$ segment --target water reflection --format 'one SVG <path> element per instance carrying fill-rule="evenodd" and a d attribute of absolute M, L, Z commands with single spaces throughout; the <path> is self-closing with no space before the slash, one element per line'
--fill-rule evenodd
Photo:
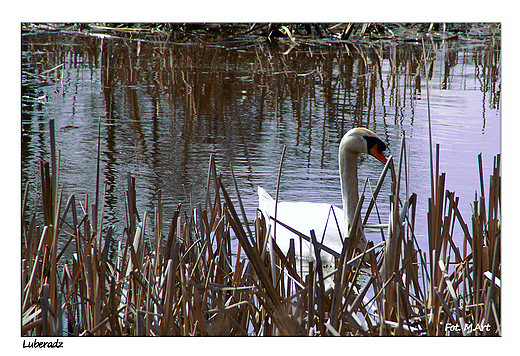
<path fill-rule="evenodd" d="M 369 127 L 387 142 L 391 153 L 398 153 L 402 129 L 406 133 L 410 150 L 411 190 L 419 193 L 418 215 L 423 214 L 425 221 L 418 221 L 417 230 L 425 242 L 426 220 L 425 216 L 429 170 L 426 93 L 422 45 L 415 43 L 374 42 L 344 43 L 336 46 L 291 48 L 289 44 L 269 45 L 252 41 L 203 45 L 149 41 L 51 33 L 22 36 L 22 69 L 33 74 L 64 64 L 49 74 L 50 84 L 41 86 L 25 86 L 46 96 L 46 102 L 27 101 L 22 114 L 22 188 L 29 181 L 30 195 L 34 194 L 40 159 L 49 160 L 47 121 L 56 118 L 58 147 L 61 151 L 61 180 L 65 180 L 65 195 L 92 196 L 95 191 L 98 123 L 101 119 L 101 182 L 107 181 L 105 216 L 121 237 L 125 214 L 124 195 L 127 171 L 137 178 L 138 206 L 140 215 L 156 206 L 158 189 L 162 189 L 166 227 L 179 201 L 186 207 L 203 200 L 210 154 L 214 154 L 226 184 L 231 184 L 229 166 L 231 162 L 251 221 L 255 213 L 257 184 L 274 193 L 282 145 L 288 145 L 281 183 L 282 199 L 327 202 L 341 206 L 337 158 L 337 150 L 341 136 L 353 126 Z M 456 192 L 468 205 L 478 184 L 476 155 L 483 150 L 485 167 L 491 165 L 493 155 L 500 152 L 500 38 L 486 36 L 460 41 L 442 41 L 426 47 L 434 59 L 427 64 L 427 74 L 432 86 L 431 103 L 434 142 L 441 142 L 441 169 L 447 172 L 447 188 Z M 369 159 L 360 162 L 360 178 L 377 179 L 381 168 Z M 386 207 L 387 185 L 380 196 L 380 212 Z"/>

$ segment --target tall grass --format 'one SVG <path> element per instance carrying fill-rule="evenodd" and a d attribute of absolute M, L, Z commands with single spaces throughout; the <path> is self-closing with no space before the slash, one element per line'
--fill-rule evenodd
<path fill-rule="evenodd" d="M 445 173 L 439 173 L 439 145 L 437 150 L 433 193 L 429 200 L 428 223 L 428 252 L 420 249 L 414 234 L 416 195 L 408 192 L 406 157 L 404 134 L 398 159 L 390 156 L 372 196 L 361 196 L 352 228 L 332 271 L 323 270 L 319 256 L 326 247 L 319 244 L 313 231 L 298 232 L 314 243 L 317 260 L 309 263 L 308 273 L 302 274 L 294 246 L 284 255 L 269 236 L 266 222 L 261 214 L 251 221 L 246 215 L 231 166 L 226 174 L 233 176 L 234 188 L 224 186 L 213 156 L 209 162 L 205 202 L 184 211 L 179 204 L 167 226 L 163 226 L 163 204 L 160 191 L 152 219 L 147 212 L 139 216 L 136 208 L 137 192 L 134 178 L 128 175 L 126 197 L 126 226 L 121 237 L 115 236 L 113 227 L 103 228 L 103 199 L 92 204 L 79 202 L 85 209 L 78 209 L 78 202 L 73 194 L 64 204 L 59 186 L 59 156 L 55 147 L 54 123 L 50 121 L 51 162 L 42 162 L 39 190 L 42 215 L 28 205 L 26 185 L 22 208 L 22 336 L 72 335 L 125 335 L 129 336 L 184 335 L 436 335 L 501 335 L 500 180 L 500 154 L 495 157 L 487 196 L 484 190 L 484 177 L 481 155 L 478 159 L 480 178 L 480 194 L 473 203 L 473 216 L 469 226 L 462 218 L 455 193 L 445 190 Z M 361 225 L 367 223 L 381 186 L 385 180 L 391 184 L 390 209 L 383 231 L 386 239 L 375 247 L 371 242 L 360 256 L 356 251 Z M 109 258 L 109 247 L 118 245 L 116 259 Z M 62 260 L 66 249 L 73 250 L 71 261 Z M 458 230 L 463 234 L 463 246 L 456 245 Z M 361 206 L 366 199 L 369 205 L 363 217 Z M 333 288 L 327 288 L 327 280 L 333 280 Z"/>

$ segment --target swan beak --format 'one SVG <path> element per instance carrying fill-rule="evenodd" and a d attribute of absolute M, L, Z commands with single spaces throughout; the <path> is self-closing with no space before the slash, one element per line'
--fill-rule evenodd
<path fill-rule="evenodd" d="M 369 153 L 375 157 L 377 159 L 384 164 L 386 164 L 387 160 L 387 159 L 382 152 L 379 151 L 377 145 L 375 145 L 370 148 Z"/>

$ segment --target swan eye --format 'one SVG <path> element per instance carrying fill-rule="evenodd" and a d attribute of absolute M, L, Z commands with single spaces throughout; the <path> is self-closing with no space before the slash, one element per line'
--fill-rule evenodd
<path fill-rule="evenodd" d="M 368 153 L 372 155 L 376 158 L 383 163 L 386 163 L 387 159 L 384 156 L 383 151 L 386 150 L 386 146 L 384 142 L 382 142 L 379 138 L 372 136 L 363 136 L 367 143 L 367 147 Z"/>
<path fill-rule="evenodd" d="M 377 146 L 377 150 L 380 154 L 387 149 L 386 144 L 378 138 L 377 137 L 369 136 L 363 136 L 367 143 L 367 147 L 368 151 L 372 150 L 374 146 Z"/>

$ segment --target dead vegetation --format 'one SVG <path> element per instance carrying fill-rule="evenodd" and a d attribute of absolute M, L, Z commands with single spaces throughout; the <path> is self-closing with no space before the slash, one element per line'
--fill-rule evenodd
<path fill-rule="evenodd" d="M 405 143 L 403 139 L 398 157 L 391 157 L 383 169 L 373 196 L 361 196 L 360 203 L 368 202 L 366 214 L 362 216 L 359 203 L 354 226 L 330 275 L 324 275 L 319 258 L 308 266 L 310 273 L 302 275 L 294 248 L 285 255 L 274 245 L 273 254 L 269 253 L 266 223 L 261 216 L 253 220 L 245 214 L 236 180 L 233 187 L 224 186 L 221 178 L 224 174 L 233 176 L 233 168 L 219 174 L 213 157 L 209 162 L 205 201 L 189 211 L 178 207 L 167 226 L 163 226 L 163 205 L 160 192 L 153 216 L 146 212 L 141 216 L 137 213 L 135 179 L 128 174 L 126 196 L 126 225 L 123 236 L 115 236 L 113 228 L 104 226 L 103 186 L 97 184 L 95 202 L 81 201 L 73 195 L 64 201 L 64 193 L 59 181 L 59 152 L 56 147 L 54 121 L 49 122 L 51 162 L 42 162 L 40 168 L 38 205 L 29 206 L 26 187 L 22 207 L 22 336 L 96 335 L 156 336 L 161 335 L 342 335 L 386 336 L 391 335 L 448 335 L 501 336 L 500 155 L 496 155 L 487 195 L 484 189 L 484 177 L 480 155 L 478 159 L 481 185 L 480 193 L 473 204 L 473 217 L 468 225 L 458 211 L 458 197 L 444 188 L 445 174 L 439 172 L 440 147 L 436 150 L 428 215 L 428 252 L 420 249 L 414 235 L 416 194 L 408 192 Z M 384 217 L 384 242 L 367 248 L 361 257 L 355 253 L 360 224 L 366 222 L 373 209 L 380 187 L 385 182 L 392 185 L 389 213 Z M 318 258 L 322 249 L 312 231 L 302 231 L 314 244 Z M 109 258 L 109 247 L 114 244 L 118 246 L 116 259 Z M 63 261 L 65 249 L 73 249 L 73 260 Z M 457 234 L 464 236 L 462 247 L 455 244 Z M 333 280 L 334 288 L 326 288 L 327 277 Z"/>
<path fill-rule="evenodd" d="M 420 42 L 424 35 L 436 40 L 454 40 L 460 37 L 479 36 L 500 31 L 501 25 L 497 23 L 474 24 L 470 23 L 24 23 L 21 29 L 26 33 L 33 33 L 42 31 L 49 32 L 55 31 L 95 35 L 128 37 L 152 40 L 163 42 L 174 42 L 191 43 L 237 41 L 261 41 L 272 43 L 288 41 L 297 44 L 329 45 L 333 43 L 387 40 L 411 42 Z"/>

